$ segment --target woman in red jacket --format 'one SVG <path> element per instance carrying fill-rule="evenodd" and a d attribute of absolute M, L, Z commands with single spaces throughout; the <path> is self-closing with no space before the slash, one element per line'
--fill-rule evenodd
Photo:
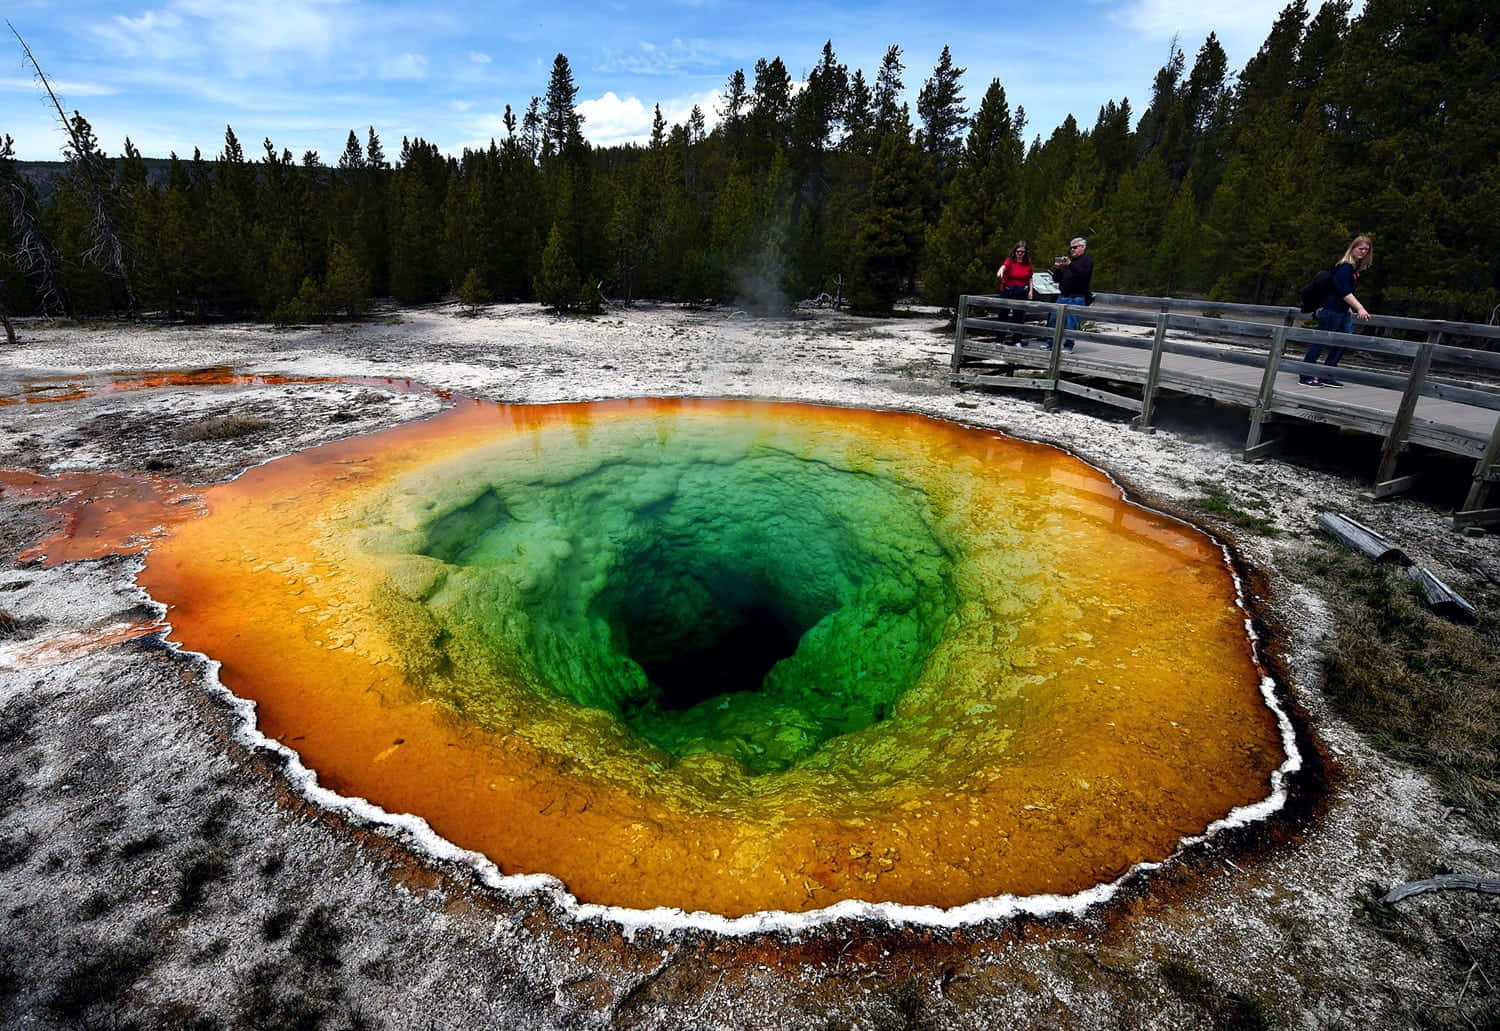
<path fill-rule="evenodd" d="M 1026 242 L 1022 239 L 1015 246 L 997 271 L 1001 296 L 1021 299 L 1034 300 L 1032 281 L 1033 268 Z M 1006 321 L 1023 321 L 1025 313 L 1018 309 L 1008 309 L 1005 314 Z M 1015 342 L 1019 345 L 1023 343 L 1018 336 L 1014 336 Z"/>

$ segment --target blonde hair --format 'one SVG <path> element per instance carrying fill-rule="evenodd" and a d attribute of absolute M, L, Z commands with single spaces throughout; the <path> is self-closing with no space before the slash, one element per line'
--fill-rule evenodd
<path fill-rule="evenodd" d="M 1374 250 L 1373 239 L 1368 235 L 1362 234 L 1357 236 L 1350 242 L 1338 264 L 1347 263 L 1352 265 L 1356 272 L 1361 272 L 1373 265 L 1373 256 Z M 1352 250 L 1361 243 L 1369 245 L 1369 252 L 1361 259 L 1357 260 L 1353 257 Z"/>

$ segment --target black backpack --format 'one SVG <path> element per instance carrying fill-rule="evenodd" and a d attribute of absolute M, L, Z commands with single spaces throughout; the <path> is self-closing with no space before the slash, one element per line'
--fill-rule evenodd
<path fill-rule="evenodd" d="M 1332 271 L 1324 269 L 1319 271 L 1300 293 L 1300 310 L 1304 313 L 1311 313 L 1316 311 L 1327 297 L 1332 293 L 1334 288 Z"/>

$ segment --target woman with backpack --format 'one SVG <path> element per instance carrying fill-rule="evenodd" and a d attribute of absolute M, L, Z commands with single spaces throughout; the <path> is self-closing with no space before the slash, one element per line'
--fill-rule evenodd
<path fill-rule="evenodd" d="M 1360 275 L 1369 268 L 1373 260 L 1373 242 L 1370 236 L 1362 234 L 1354 238 L 1332 272 L 1332 287 L 1315 314 L 1318 329 L 1330 332 L 1352 333 L 1354 318 L 1364 322 L 1372 316 L 1354 293 Z M 1299 377 L 1299 382 L 1306 385 L 1340 387 L 1343 383 L 1326 375 L 1319 377 L 1304 374 Z M 1337 366 L 1346 351 L 1345 347 L 1330 347 L 1325 365 L 1330 368 Z M 1315 365 L 1325 345 L 1316 342 L 1309 347 L 1303 361 Z"/>

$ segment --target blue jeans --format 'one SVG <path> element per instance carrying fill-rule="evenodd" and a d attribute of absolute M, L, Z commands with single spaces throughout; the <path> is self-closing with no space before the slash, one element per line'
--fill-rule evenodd
<path fill-rule="evenodd" d="M 1353 312 L 1339 313 L 1326 308 L 1319 308 L 1316 314 L 1316 321 L 1318 329 L 1329 332 L 1352 333 L 1353 323 Z M 1337 366 L 1346 351 L 1344 347 L 1330 346 L 1325 364 L 1330 367 Z M 1303 361 L 1315 365 L 1325 346 L 1320 343 L 1310 344 Z"/>
<path fill-rule="evenodd" d="M 1086 297 L 1080 296 L 1058 296 L 1057 304 L 1080 306 L 1086 306 L 1088 302 Z M 1081 316 L 1069 313 L 1065 318 L 1065 329 L 1069 331 L 1076 330 L 1081 323 Z M 1048 317 L 1048 327 L 1055 326 L 1055 314 Z M 1067 339 L 1064 346 L 1072 346 L 1072 341 Z"/>

